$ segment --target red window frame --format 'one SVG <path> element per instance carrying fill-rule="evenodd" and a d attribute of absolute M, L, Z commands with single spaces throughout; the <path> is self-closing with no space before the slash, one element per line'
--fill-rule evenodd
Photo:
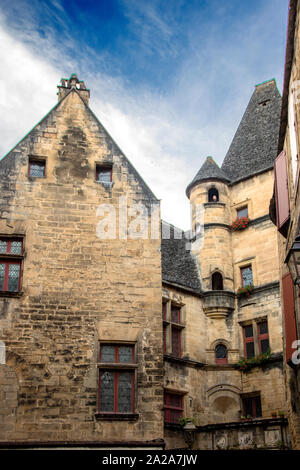
<path fill-rule="evenodd" d="M 247 343 L 253 343 L 254 355 L 250 357 L 254 357 L 255 355 L 255 346 L 254 337 L 253 324 L 251 324 L 243 326 L 243 330 L 244 346 L 244 352 L 246 360 L 248 358 L 249 358 L 247 354 L 247 349 L 246 347 Z M 248 326 L 252 326 L 252 336 L 250 337 L 246 337 L 245 330 L 246 332 L 246 327 L 250 327 Z"/>
<path fill-rule="evenodd" d="M 28 176 L 32 177 L 33 178 L 44 178 L 46 174 L 46 161 L 45 159 L 41 159 L 29 158 L 28 167 Z M 31 175 L 31 165 L 33 164 L 36 163 L 43 164 L 43 176 L 39 176 L 39 177 Z"/>
<path fill-rule="evenodd" d="M 250 268 L 251 268 L 252 278 L 252 285 L 253 283 L 253 271 L 251 263 L 250 265 L 244 266 L 240 268 L 241 278 L 241 283 L 242 287 L 246 287 L 248 285 L 250 284 L 244 284 L 243 274 L 243 270 Z"/>
<path fill-rule="evenodd" d="M 178 421 L 176 421 L 172 420 L 171 416 L 173 411 L 174 411 L 179 414 L 178 419 L 182 417 L 183 415 L 184 410 L 183 405 L 183 395 L 181 395 L 165 392 L 164 397 L 164 420 L 166 423 L 173 424 L 178 424 Z M 173 397 L 177 397 L 179 400 L 180 404 L 178 407 L 170 404 Z"/>
<path fill-rule="evenodd" d="M 182 349 L 181 346 L 181 328 L 175 327 L 177 326 L 172 325 L 171 329 L 172 341 L 172 355 L 176 357 L 181 358 Z M 178 350 L 178 355 L 177 353 Z"/>
<path fill-rule="evenodd" d="M 114 376 L 114 406 L 112 411 L 105 411 L 101 410 L 101 373 L 105 372 L 106 369 L 100 368 L 99 371 L 98 401 L 98 412 L 102 414 L 108 414 L 115 413 L 122 414 L 126 414 L 129 412 L 124 412 L 118 411 L 118 383 L 119 377 L 122 372 L 126 372 L 131 374 L 131 397 L 130 412 L 134 414 L 134 406 L 135 384 L 135 371 L 130 368 L 126 369 L 126 367 L 118 370 L 118 365 L 122 364 L 126 366 L 126 363 L 119 363 L 119 347 L 126 346 L 132 348 L 132 355 L 130 364 L 135 364 L 135 350 L 134 345 L 130 344 L 118 344 L 104 343 L 100 345 L 99 359 L 101 364 L 101 354 L 103 346 L 112 346 L 115 348 L 114 355 L 114 360 L 113 364 L 117 366 L 110 369 L 108 366 L 107 371 L 111 372 Z M 102 363 L 103 364 L 111 364 L 109 363 Z"/>
<path fill-rule="evenodd" d="M 5 264 L 4 272 L 4 276 L 3 289 L 0 288 L 0 292 L 4 292 L 15 293 L 19 292 L 21 287 L 21 274 L 22 262 L 23 252 L 23 238 L 11 238 L 1 237 L 0 242 L 6 242 L 6 250 L 4 253 L 0 253 L 0 264 Z M 18 291 L 9 291 L 8 289 L 9 273 L 9 269 L 10 265 L 19 265 Z M 20 254 L 11 253 L 11 248 L 12 242 L 21 242 L 21 247 Z"/>
<path fill-rule="evenodd" d="M 96 167 L 96 172 L 95 176 L 96 178 L 96 182 L 100 182 L 101 183 L 103 181 L 99 181 L 98 177 L 99 173 L 101 173 L 102 170 L 108 171 L 109 169 L 110 173 L 110 182 L 112 182 L 112 166 L 107 165 L 103 165 L 97 164 Z"/>
<path fill-rule="evenodd" d="M 266 340 L 266 338 L 269 342 L 269 335 L 268 326 L 268 322 L 266 321 L 262 321 L 264 322 L 259 322 L 257 325 L 258 342 L 259 346 L 259 352 L 262 353 L 261 342 L 262 340 Z M 260 328 L 262 324 L 266 324 L 267 326 L 267 333 L 260 333 Z"/>

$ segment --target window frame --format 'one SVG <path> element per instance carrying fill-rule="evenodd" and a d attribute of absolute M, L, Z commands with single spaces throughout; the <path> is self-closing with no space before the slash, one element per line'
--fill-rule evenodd
<path fill-rule="evenodd" d="M 13 296 L 21 294 L 22 276 L 23 263 L 24 253 L 24 240 L 23 236 L 13 235 L 14 236 L 0 235 L 0 242 L 4 240 L 7 244 L 7 248 L 5 253 L 0 253 L 0 264 L 4 264 L 4 270 L 3 289 L 0 288 L 0 296 Z M 8 289 L 9 275 L 9 270 L 11 265 L 19 265 L 18 285 L 18 289 L 13 291 Z M 21 246 L 20 253 L 11 253 L 11 242 L 21 242 Z"/>
<path fill-rule="evenodd" d="M 129 415 L 134 415 L 136 405 L 135 401 L 136 393 L 136 371 L 137 367 L 136 358 L 136 348 L 134 342 L 125 342 L 101 341 L 99 349 L 98 377 L 98 393 L 97 414 L 100 416 L 108 416 L 125 417 Z M 124 372 L 129 372 L 131 375 L 131 388 L 130 411 L 118 411 L 118 391 L 119 377 Z M 113 410 L 105 411 L 101 408 L 101 376 L 104 372 L 108 372 L 112 373 L 114 378 L 113 397 Z M 132 347 L 132 352 L 131 363 L 119 362 L 119 348 L 123 346 Z M 114 362 L 101 362 L 102 348 L 104 346 L 112 346 L 115 348 L 114 357 Z"/>
<path fill-rule="evenodd" d="M 181 416 L 177 419 L 179 420 L 184 414 L 184 395 L 182 394 L 165 390 L 164 393 L 164 407 L 163 405 L 164 413 L 164 423 L 167 424 L 179 424 L 179 423 L 166 418 L 168 417 L 170 418 L 172 410 L 173 411 L 180 412 Z M 178 407 L 172 406 L 170 403 L 170 398 L 171 396 L 175 396 L 180 399 L 180 406 Z"/>
<path fill-rule="evenodd" d="M 46 158 L 40 157 L 35 157 L 29 156 L 28 161 L 28 177 L 36 179 L 37 178 L 46 178 Z M 30 173 L 31 169 L 31 165 L 34 163 L 43 163 L 43 176 L 35 176 Z"/>
<path fill-rule="evenodd" d="M 182 316 L 182 307 L 175 303 L 171 303 L 171 310 L 170 314 L 171 316 L 170 320 L 171 332 L 171 353 L 173 357 L 177 358 L 181 358 L 182 356 L 182 330 L 184 327 L 181 322 Z M 173 321 L 172 314 L 172 308 L 178 309 L 178 315 L 177 320 L 179 321 Z M 174 353 L 173 346 L 173 338 L 176 338 L 176 342 L 178 342 L 178 355 Z M 177 334 L 177 339 L 176 337 Z"/>
<path fill-rule="evenodd" d="M 228 364 L 228 350 L 227 346 L 220 342 L 215 347 L 215 363 L 218 364 Z M 224 358 L 217 358 L 216 353 L 217 349 L 219 346 L 223 346 L 226 350 L 226 357 Z"/>
<path fill-rule="evenodd" d="M 249 264 L 245 266 L 240 266 L 241 283 L 241 287 L 245 287 L 250 285 L 254 285 L 253 273 L 253 269 L 252 264 Z M 243 274 L 243 270 L 247 269 L 250 268 L 251 268 L 252 284 L 244 284 Z"/>
<path fill-rule="evenodd" d="M 246 217 L 249 218 L 249 212 L 248 205 L 245 205 L 236 209 L 237 217 L 238 218 Z M 246 209 L 247 211 L 247 215 L 239 215 L 239 212 L 244 211 Z"/>
<path fill-rule="evenodd" d="M 263 354 L 261 345 L 261 341 L 266 340 L 267 338 L 269 346 L 268 349 L 270 349 L 269 330 L 268 320 L 264 320 L 263 321 L 257 322 L 257 331 L 258 345 L 260 354 Z M 264 323 L 268 324 L 267 325 L 267 333 L 260 333 L 260 326 Z"/>
<path fill-rule="evenodd" d="M 246 359 L 251 359 L 249 358 L 255 357 L 255 342 L 254 327 L 253 323 L 248 323 L 250 324 L 243 325 L 243 330 L 244 354 Z M 253 343 L 253 348 L 254 352 L 253 356 L 249 357 L 247 353 L 247 343 Z M 252 336 L 250 337 L 246 337 L 246 328 L 248 327 L 251 326 L 252 328 Z"/>
<path fill-rule="evenodd" d="M 113 165 L 108 163 L 102 163 L 104 164 L 98 163 L 96 163 L 95 166 L 95 182 L 101 184 L 108 184 L 112 183 L 112 177 Z M 108 181 L 100 181 L 98 178 L 98 176 L 101 171 L 102 170 L 109 170 L 110 174 L 110 180 Z"/>
<path fill-rule="evenodd" d="M 254 394 L 249 396 L 242 396 L 242 406 L 243 412 L 246 417 L 248 416 L 246 405 L 247 400 L 251 401 L 251 407 L 252 411 L 251 418 L 255 419 L 260 418 L 263 416 L 262 409 L 261 397 L 260 393 L 256 393 L 254 396 Z M 256 400 L 259 400 L 260 415 L 258 417 L 257 411 Z"/>

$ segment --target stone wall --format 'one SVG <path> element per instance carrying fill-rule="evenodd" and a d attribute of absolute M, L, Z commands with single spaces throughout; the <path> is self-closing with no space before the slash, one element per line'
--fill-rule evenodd
<path fill-rule="evenodd" d="M 7 366 L 18 379 L 18 398 L 11 399 L 7 391 L 6 409 L 16 408 L 15 429 L 8 422 L 1 435 L 1 440 L 70 441 L 144 441 L 163 438 L 163 412 L 161 294 L 161 270 L 159 232 L 157 239 L 111 239 L 110 232 L 107 239 L 100 239 L 95 232 L 102 218 L 97 209 L 100 204 L 111 204 L 117 212 L 120 196 L 127 197 L 127 208 L 136 202 L 149 206 L 158 202 L 140 177 L 82 100 L 77 91 L 71 91 L 1 162 L 0 234 L 24 236 L 24 256 L 22 270 L 22 291 L 20 295 L 0 298 L 0 335 L 6 346 Z M 135 411 L 136 415 L 126 422 L 120 418 L 116 421 L 97 420 L 99 343 L 103 341 L 132 342 L 136 349 Z M 28 176 L 28 156 L 46 159 L 46 178 L 33 178 Z M 95 181 L 95 164 L 113 164 L 112 184 L 104 185 Z M 0 382 L 4 388 L 10 386 L 6 375 L 1 374 Z"/>

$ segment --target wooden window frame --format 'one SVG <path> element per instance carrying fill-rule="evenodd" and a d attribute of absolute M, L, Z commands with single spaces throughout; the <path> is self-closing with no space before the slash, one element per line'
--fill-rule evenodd
<path fill-rule="evenodd" d="M 259 351 L 262 355 L 262 352 L 261 341 L 264 340 L 268 339 L 269 345 L 270 347 L 269 332 L 269 328 L 268 321 L 266 320 L 262 321 L 257 323 L 257 335 L 258 341 Z M 260 325 L 264 323 L 268 324 L 267 325 L 267 329 L 268 329 L 267 333 L 260 334 Z"/>
<path fill-rule="evenodd" d="M 6 236 L 0 236 L 0 241 L 5 241 L 7 244 L 7 248 L 5 253 L 0 253 L 0 263 L 5 265 L 4 274 L 3 289 L 0 289 L 0 295 L 15 295 L 20 294 L 21 289 L 22 271 L 22 263 L 24 256 L 24 244 L 23 237 L 14 236 L 10 237 Z M 18 290 L 16 291 L 12 291 L 8 290 L 9 274 L 9 267 L 12 265 L 19 265 Z M 11 244 L 16 241 L 21 243 L 21 249 L 19 254 L 11 253 Z"/>
<path fill-rule="evenodd" d="M 246 348 L 247 343 L 253 343 L 254 355 L 251 357 L 255 357 L 255 342 L 254 331 L 254 327 L 253 323 L 250 323 L 246 325 L 243 325 L 243 331 L 244 349 L 244 354 L 246 359 L 250 359 L 247 354 L 247 346 Z M 245 330 L 245 329 L 250 326 L 252 326 L 252 336 L 250 337 L 246 337 Z"/>
<path fill-rule="evenodd" d="M 184 398 L 183 394 L 173 393 L 174 392 L 165 391 L 164 394 L 164 422 L 167 424 L 178 424 L 178 422 L 173 422 L 175 421 L 171 420 L 171 415 L 172 411 L 180 412 L 180 417 L 183 417 L 184 411 L 184 407 L 183 398 Z M 170 404 L 171 398 L 171 396 L 176 396 L 180 401 L 180 406 L 178 407 L 173 406 Z"/>
<path fill-rule="evenodd" d="M 171 311 L 170 316 L 171 314 L 170 324 L 169 322 L 171 329 L 171 354 L 176 358 L 181 358 L 182 356 L 182 331 L 184 327 L 181 322 L 182 318 L 182 307 L 176 304 L 171 302 Z M 177 336 L 178 340 L 176 339 L 176 343 L 178 341 L 178 351 L 179 351 L 178 355 L 174 353 L 173 348 L 173 339 L 175 336 L 175 331 Z M 174 322 L 172 318 L 172 307 L 174 307 L 178 309 L 178 315 L 177 322 Z"/>
<path fill-rule="evenodd" d="M 262 416 L 262 412 L 261 395 L 259 394 L 254 394 L 256 395 L 247 396 L 243 396 L 242 398 L 243 412 L 246 417 L 247 417 L 246 410 L 246 400 L 250 400 L 251 402 L 252 413 L 251 417 L 255 419 L 257 418 L 261 418 Z M 257 416 L 256 404 L 256 400 L 259 399 L 260 403 L 260 409 L 261 411 L 260 416 Z"/>
<path fill-rule="evenodd" d="M 126 416 L 129 414 L 134 414 L 135 406 L 135 397 L 136 371 L 137 365 L 135 359 L 135 343 L 109 342 L 101 342 L 99 353 L 98 374 L 98 414 L 103 416 L 107 415 Z M 106 371 L 111 372 L 114 376 L 114 392 L 113 401 L 114 403 L 113 410 L 109 411 L 105 411 L 101 409 L 101 373 L 106 372 Z M 119 377 L 122 372 L 129 372 L 131 375 L 131 396 L 130 411 L 123 412 L 118 410 L 118 385 Z M 119 348 L 123 346 L 132 347 L 132 362 L 128 363 L 119 362 Z M 104 346 L 112 346 L 115 348 L 114 355 L 114 363 L 105 362 L 101 362 L 102 348 Z"/>

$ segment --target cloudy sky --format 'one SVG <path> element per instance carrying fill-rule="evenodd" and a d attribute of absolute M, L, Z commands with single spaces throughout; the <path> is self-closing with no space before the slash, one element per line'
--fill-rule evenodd
<path fill-rule="evenodd" d="M 162 214 L 164 219 L 184 229 L 189 229 L 189 205 L 184 191 L 207 156 L 211 155 L 221 165 L 255 85 L 273 77 L 282 91 L 288 5 L 288 0 L 32 0 L 0 0 L 0 130 L 0 159 L 56 104 L 56 87 L 61 77 L 67 77 L 75 71 L 91 90 L 90 106 L 162 203 Z"/>

